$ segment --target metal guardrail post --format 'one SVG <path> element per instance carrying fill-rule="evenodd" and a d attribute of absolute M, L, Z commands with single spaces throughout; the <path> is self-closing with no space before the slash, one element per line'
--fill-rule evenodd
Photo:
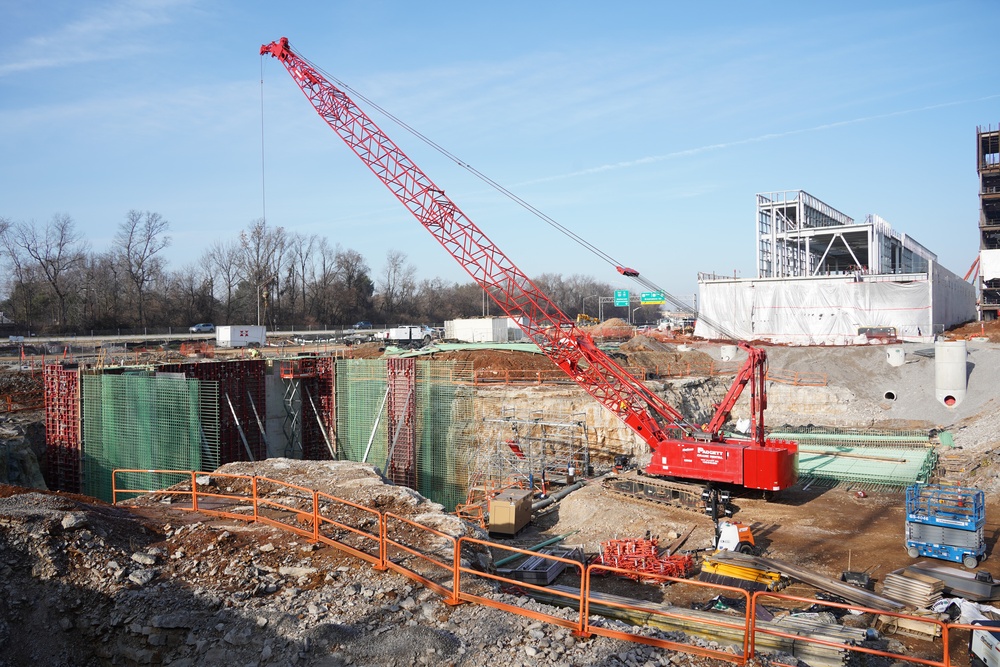
<path fill-rule="evenodd" d="M 252 477 L 251 485 L 252 489 L 252 496 L 253 518 L 254 522 L 258 522 L 258 479 L 256 475 Z"/>
<path fill-rule="evenodd" d="M 316 490 L 313 491 L 313 534 L 312 541 L 314 544 L 319 542 L 319 492 Z"/>
<path fill-rule="evenodd" d="M 197 471 L 191 471 L 191 493 L 192 511 L 198 511 L 197 490 Z"/>

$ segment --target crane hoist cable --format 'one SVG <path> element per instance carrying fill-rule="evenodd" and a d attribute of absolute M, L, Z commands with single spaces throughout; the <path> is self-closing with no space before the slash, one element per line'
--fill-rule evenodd
<path fill-rule="evenodd" d="M 724 337 L 733 340 L 739 340 L 737 336 L 725 326 L 702 315 L 698 311 L 628 266 L 528 202 L 427 136 L 345 82 L 299 54 L 301 60 L 358 99 L 362 100 L 397 125 L 499 193 L 569 238 L 576 243 L 616 269 L 616 271 L 650 291 L 658 292 L 679 311 L 698 317 L 706 324 Z"/>

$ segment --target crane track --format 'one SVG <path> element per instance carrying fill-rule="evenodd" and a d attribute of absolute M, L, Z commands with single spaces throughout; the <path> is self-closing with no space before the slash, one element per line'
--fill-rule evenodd
<path fill-rule="evenodd" d="M 634 469 L 625 473 L 604 479 L 602 485 L 614 494 L 636 500 L 664 506 L 677 507 L 702 513 L 709 513 L 711 506 L 711 495 L 708 501 L 703 495 L 706 490 L 711 494 L 715 494 L 720 512 L 724 512 L 728 504 L 718 500 L 717 490 L 706 485 L 673 481 L 641 475 Z"/>

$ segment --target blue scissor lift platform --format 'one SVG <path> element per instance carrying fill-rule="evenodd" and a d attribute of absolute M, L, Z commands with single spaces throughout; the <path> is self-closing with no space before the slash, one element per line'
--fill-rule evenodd
<path fill-rule="evenodd" d="M 977 489 L 964 487 L 916 484 L 906 489 L 906 544 L 908 555 L 913 558 L 921 556 L 961 563 L 970 570 L 986 557 L 984 530 L 985 522 L 985 500 L 983 491 Z"/>

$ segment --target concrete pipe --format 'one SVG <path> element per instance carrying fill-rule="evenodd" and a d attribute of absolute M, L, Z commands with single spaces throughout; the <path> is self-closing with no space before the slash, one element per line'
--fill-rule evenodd
<path fill-rule="evenodd" d="M 936 341 L 935 346 L 935 398 L 944 405 L 948 407 L 955 407 L 964 400 L 967 389 L 967 344 L 965 340 L 956 341 Z"/>
<path fill-rule="evenodd" d="M 905 362 L 905 356 L 904 349 L 900 347 L 893 347 L 886 350 L 886 358 L 889 365 L 896 367 L 902 366 Z"/>

